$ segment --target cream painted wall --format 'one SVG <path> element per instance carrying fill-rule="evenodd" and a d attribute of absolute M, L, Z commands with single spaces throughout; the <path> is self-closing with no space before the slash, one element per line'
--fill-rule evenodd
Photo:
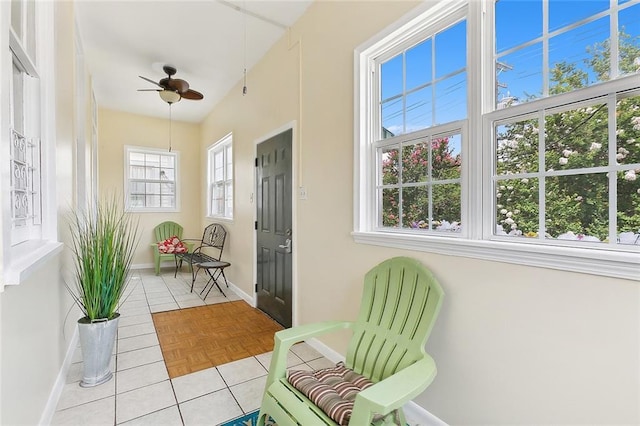
<path fill-rule="evenodd" d="M 416 3 L 392 1 L 315 2 L 292 29 L 291 39 L 283 38 L 248 75 L 249 93 L 243 98 L 238 84 L 203 122 L 201 145 L 201 177 L 204 181 L 206 147 L 230 131 L 234 131 L 235 195 L 235 219 L 229 225 L 233 246 L 227 255 L 233 266 L 228 278 L 248 294 L 253 294 L 253 224 L 255 205 L 251 203 L 255 141 L 293 120 L 297 121 L 298 179 L 307 188 L 308 200 L 297 200 L 296 215 L 297 287 L 295 304 L 299 324 L 332 319 L 354 319 L 359 302 L 363 274 L 384 258 L 401 255 L 418 258 L 436 274 L 448 296 L 427 348 L 437 361 L 439 374 L 431 386 L 415 402 L 450 424 L 640 424 L 640 286 L 638 282 L 507 264 L 355 244 L 351 238 L 353 210 L 353 49 L 408 12 Z M 344 337 L 323 339 L 330 347 L 343 352 L 347 344 Z"/>
<path fill-rule="evenodd" d="M 163 221 L 172 220 L 184 226 L 184 238 L 200 238 L 202 234 L 200 219 L 204 208 L 201 203 L 200 190 L 201 186 L 200 163 L 201 154 L 198 149 L 200 138 L 200 127 L 196 124 L 172 121 L 172 152 L 179 152 L 179 178 L 181 205 L 179 212 L 165 213 L 140 213 L 133 215 L 138 218 L 141 236 L 136 255 L 133 261 L 134 266 L 150 266 L 153 262 L 152 250 L 150 244 L 154 242 L 153 228 Z M 116 194 L 123 200 L 124 181 L 124 154 L 126 145 L 158 149 L 168 149 L 169 139 L 169 124 L 168 120 L 147 117 L 100 108 L 98 120 L 99 124 L 99 178 L 101 195 Z M 159 98 L 154 101 L 162 102 Z M 173 107 L 178 108 L 179 104 Z"/>
<path fill-rule="evenodd" d="M 80 316 L 64 286 L 63 279 L 69 279 L 71 269 L 68 260 L 68 250 L 48 259 L 18 286 L 7 286 L 0 296 L 0 341 L 2 345 L 0 368 L 1 385 L 0 414 L 0 425 L 36 425 L 41 420 L 75 330 L 75 322 Z M 52 151 L 56 157 L 56 185 L 58 232 L 58 239 L 63 242 L 67 241 L 67 229 L 65 221 L 70 208 L 74 206 L 75 153 L 74 120 L 74 87 L 73 78 L 56 79 L 56 138 L 47 142 L 56 144 Z M 55 2 L 55 67 L 56 75 L 74 76 L 75 53 L 74 48 L 74 11 L 72 2 Z"/>

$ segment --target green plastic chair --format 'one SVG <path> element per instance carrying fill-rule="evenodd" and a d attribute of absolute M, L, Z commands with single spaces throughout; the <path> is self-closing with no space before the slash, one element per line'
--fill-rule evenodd
<path fill-rule="evenodd" d="M 157 243 L 161 242 L 172 236 L 176 236 L 182 240 L 183 231 L 183 227 L 177 223 L 172 221 L 165 221 L 156 226 L 153 231 L 156 242 L 151 244 L 154 255 L 155 274 L 160 275 L 160 264 L 162 260 L 168 260 L 175 261 L 175 257 L 174 254 L 165 254 L 159 252 Z M 185 243 L 190 251 L 193 244 Z"/>
<path fill-rule="evenodd" d="M 280 331 L 275 334 L 275 345 L 257 425 L 263 425 L 267 415 L 272 417 L 279 426 L 292 425 L 337 425 L 334 421 L 286 380 L 286 360 L 289 349 L 294 344 L 327 332 L 348 328 L 353 329 L 353 336 L 348 347 L 345 365 L 372 381 L 374 385 L 358 393 L 356 397 L 349 425 L 370 425 L 375 415 L 384 416 L 375 424 L 407 424 L 401 407 L 425 390 L 433 380 L 436 374 L 435 361 L 425 352 L 424 347 L 439 313 L 444 295 L 442 288 L 429 271 L 418 261 L 404 257 L 397 257 L 384 261 L 366 274 L 359 315 L 356 322 L 334 321 L 305 325 Z"/>

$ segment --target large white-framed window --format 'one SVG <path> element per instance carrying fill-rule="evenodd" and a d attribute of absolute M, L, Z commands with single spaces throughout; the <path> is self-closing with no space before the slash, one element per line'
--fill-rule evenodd
<path fill-rule="evenodd" d="M 207 216 L 220 218 L 233 219 L 233 135 L 230 133 L 209 147 L 207 151 L 208 160 L 207 185 L 208 190 L 207 201 Z"/>
<path fill-rule="evenodd" d="M 440 2 L 419 7 L 406 21 L 398 22 L 355 51 L 356 77 L 356 181 L 354 207 L 354 238 L 358 242 L 638 279 L 640 240 L 640 22 L 640 0 L 585 2 L 585 7 L 571 7 L 571 2 L 553 1 L 484 0 Z M 459 79 L 462 88 L 437 106 L 437 85 L 426 83 L 438 77 L 438 35 L 455 28 L 462 18 L 466 22 L 467 38 L 446 44 L 441 59 Z M 421 100 L 408 91 L 417 75 L 408 71 L 412 63 L 423 74 L 424 86 L 436 88 Z M 456 121 L 443 125 L 437 113 L 446 113 L 450 104 L 464 101 L 467 115 L 455 114 Z M 395 72 L 401 76 L 397 98 L 387 97 L 392 59 L 399 58 Z M 442 140 L 448 143 L 439 163 L 433 155 Z M 423 119 L 417 130 L 406 121 L 415 115 Z M 434 171 L 446 165 L 445 156 L 453 167 L 443 167 L 449 174 L 442 178 Z M 465 49 L 466 68 L 458 67 L 460 49 Z M 456 217 L 450 210 L 459 203 L 460 214 Z"/>
<path fill-rule="evenodd" d="M 127 211 L 140 212 L 180 212 L 179 179 L 179 152 L 132 146 L 125 146 L 125 205 Z"/>
<path fill-rule="evenodd" d="M 26 279 L 44 259 L 58 252 L 62 246 L 57 240 L 57 219 L 55 165 L 55 124 L 53 119 L 55 108 L 53 70 L 53 7 L 50 3 L 27 0 L 0 3 L 0 50 L 2 54 L 0 74 L 1 78 L 0 133 L 0 173 L 8 178 L 0 181 L 2 208 L 0 215 L 0 260 L 2 264 L 0 280 L 0 292 L 4 285 L 17 285 Z"/>

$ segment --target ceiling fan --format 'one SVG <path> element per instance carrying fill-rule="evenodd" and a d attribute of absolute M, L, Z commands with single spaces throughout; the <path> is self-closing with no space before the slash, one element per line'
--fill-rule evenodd
<path fill-rule="evenodd" d="M 173 78 L 171 77 L 177 73 L 176 68 L 170 65 L 164 65 L 163 70 L 168 76 L 157 82 L 142 76 L 139 77 L 159 87 L 159 89 L 138 89 L 138 91 L 157 91 L 162 99 L 169 104 L 177 102 L 182 99 L 197 100 L 203 99 L 203 96 L 200 92 L 190 89 L 187 81 L 181 79 Z"/>

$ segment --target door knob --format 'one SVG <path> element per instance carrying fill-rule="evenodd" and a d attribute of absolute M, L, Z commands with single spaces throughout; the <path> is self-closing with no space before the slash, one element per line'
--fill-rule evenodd
<path fill-rule="evenodd" d="M 291 239 L 287 238 L 284 245 L 279 245 L 279 248 L 284 248 L 286 253 L 290 253 L 292 252 L 291 245 L 292 242 Z"/>

